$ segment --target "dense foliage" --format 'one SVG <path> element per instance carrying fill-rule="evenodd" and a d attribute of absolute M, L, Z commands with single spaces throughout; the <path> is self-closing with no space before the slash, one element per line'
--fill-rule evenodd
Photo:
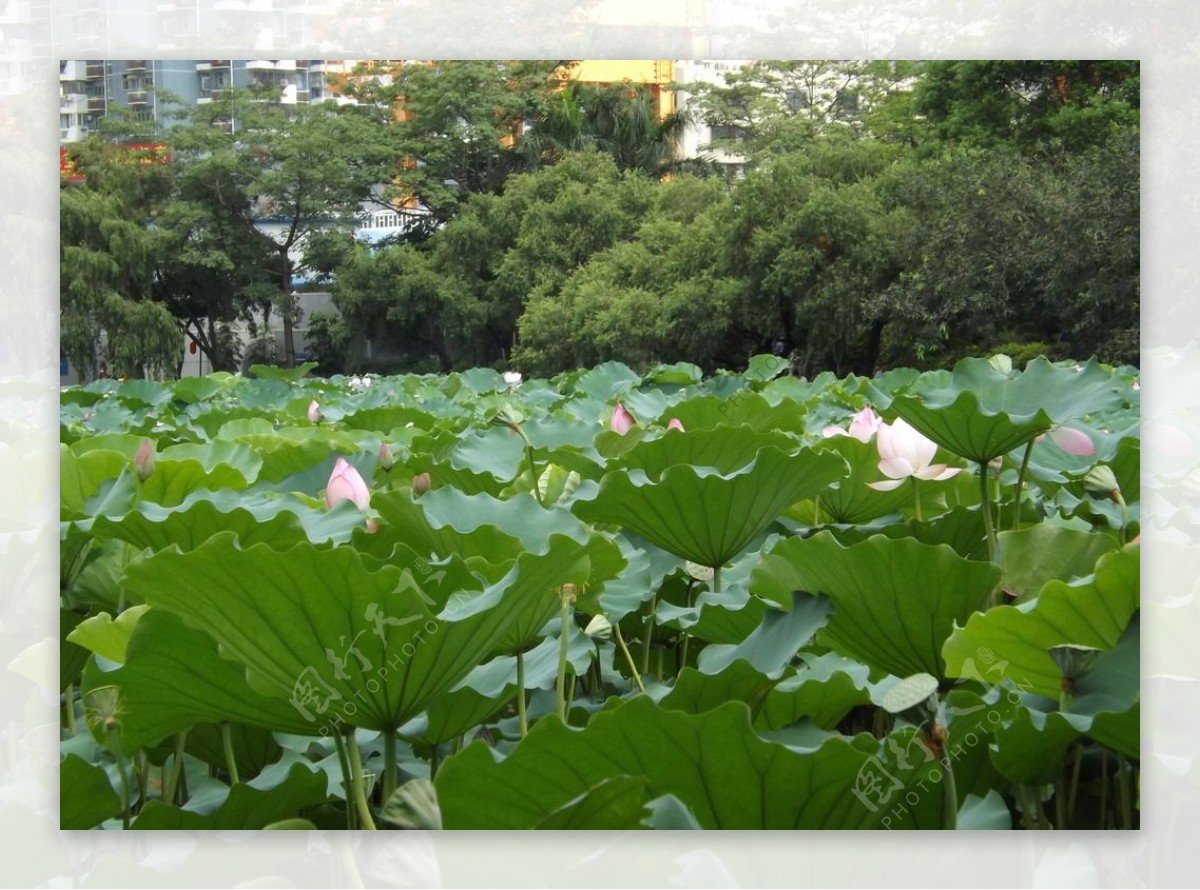
<path fill-rule="evenodd" d="M 135 314 L 146 338 L 110 337 L 110 361 L 126 375 L 168 366 L 170 316 L 221 369 L 235 369 L 235 346 L 222 326 L 241 318 L 257 330 L 275 313 L 289 330 L 295 319 L 293 274 L 325 276 L 341 318 L 318 320 L 308 347 L 324 373 L 441 371 L 488 365 L 544 375 L 614 359 L 644 371 L 659 361 L 690 361 L 704 368 L 739 367 L 756 351 L 790 355 L 797 373 L 869 373 L 895 366 L 943 367 L 999 347 L 1136 364 L 1139 332 L 1139 66 L 1134 62 L 756 62 L 716 84 L 688 84 L 686 112 L 659 122 L 647 90 L 562 82 L 560 63 L 465 61 L 399 66 L 384 81 L 365 77 L 349 87 L 365 104 L 281 114 L 235 96 L 195 111 L 187 126 L 157 136 L 173 143 L 170 166 L 123 171 L 101 143 L 82 149 L 83 182 L 63 185 L 63 347 L 88 376 L 100 330 L 126 331 Z M 430 211 L 405 237 L 370 246 L 353 242 L 348 228 L 358 207 L 391 200 L 418 202 Z M 725 179 L 714 165 L 673 155 L 675 140 L 688 119 L 711 128 L 713 146 L 737 154 L 742 175 Z M 245 117 L 239 127 L 213 128 L 212 123 Z M 266 216 L 274 228 L 269 236 L 254 226 Z"/>
<path fill-rule="evenodd" d="M 61 816 L 63 828 L 1131 828 L 1139 826 L 1139 391 L 1134 368 L 1065 362 L 965 359 L 950 370 L 795 378 L 778 356 L 756 355 L 745 372 L 704 377 L 696 364 L 657 365 L 641 376 L 620 362 L 525 382 L 484 367 L 442 376 L 306 378 L 311 366 L 161 382 L 102 380 L 63 391 L 61 407 Z M 643 242 L 674 258 L 679 230 L 660 221 L 658 230 L 608 249 L 611 268 L 658 265 L 636 252 Z M 672 183 L 679 200 L 665 209 L 681 227 L 703 219 L 707 185 Z"/>

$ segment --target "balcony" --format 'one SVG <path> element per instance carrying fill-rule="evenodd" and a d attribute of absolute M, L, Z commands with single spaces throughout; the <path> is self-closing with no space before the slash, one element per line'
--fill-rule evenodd
<path fill-rule="evenodd" d="M 126 62 L 126 71 L 131 73 L 136 72 L 143 72 L 147 70 L 147 60 L 132 60 Z"/>
<path fill-rule="evenodd" d="M 274 62 L 269 60 L 251 60 L 246 62 L 245 66 L 247 70 L 251 71 L 262 70 L 274 71 L 276 67 Z"/>
<path fill-rule="evenodd" d="M 92 96 L 87 98 L 87 112 L 92 113 L 105 112 L 107 108 L 107 99 L 103 96 Z"/>
<path fill-rule="evenodd" d="M 132 106 L 146 106 L 149 102 L 149 93 L 145 90 L 132 90 L 127 92 L 127 101 Z"/>
<path fill-rule="evenodd" d="M 106 63 L 102 62 L 91 63 L 90 61 L 86 66 L 85 71 L 85 78 L 90 79 L 103 78 L 106 74 Z"/>
<path fill-rule="evenodd" d="M 82 114 L 87 112 L 89 104 L 87 95 L 79 93 L 73 93 L 60 97 L 60 114 Z"/>

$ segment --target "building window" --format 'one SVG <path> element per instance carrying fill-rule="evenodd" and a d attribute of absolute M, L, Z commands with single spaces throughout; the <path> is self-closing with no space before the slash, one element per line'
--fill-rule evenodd
<path fill-rule="evenodd" d="M 721 125 L 710 126 L 710 141 L 727 140 L 731 140 L 739 142 L 744 141 L 746 134 L 743 128 L 737 126 Z"/>

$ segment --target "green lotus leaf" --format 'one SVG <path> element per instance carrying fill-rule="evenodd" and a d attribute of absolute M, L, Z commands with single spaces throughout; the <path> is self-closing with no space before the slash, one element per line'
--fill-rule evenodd
<path fill-rule="evenodd" d="M 60 446 L 60 507 L 63 520 L 87 516 L 88 503 L 101 489 L 105 483 L 118 477 L 133 459 L 117 451 L 104 449 L 88 450 L 79 454 L 65 446 Z"/>
<path fill-rule="evenodd" d="M 283 750 L 271 731 L 258 727 L 236 722 L 225 724 L 233 752 L 241 779 L 252 778 L 280 759 Z M 228 762 L 224 748 L 225 734 L 221 724 L 197 724 L 188 728 L 185 743 L 185 752 L 218 769 L 226 770 Z M 174 753 L 174 740 L 169 739 L 160 749 L 167 747 Z"/>
<path fill-rule="evenodd" d="M 764 730 L 779 729 L 793 725 L 806 718 L 823 730 L 833 730 L 851 709 L 871 702 L 871 695 L 868 685 L 868 668 L 861 663 L 842 658 L 834 653 L 805 657 L 805 664 L 792 675 L 784 677 L 767 695 L 755 726 Z"/>
<path fill-rule="evenodd" d="M 541 830 L 567 830 L 576 829 L 599 830 L 635 830 L 645 828 L 643 821 L 648 801 L 647 780 L 643 777 L 620 776 L 604 780 L 577 797 L 547 815 L 534 828 Z"/>
<path fill-rule="evenodd" d="M 291 760 L 269 767 L 253 779 L 232 786 L 218 806 L 207 808 L 208 812 L 197 812 L 188 805 L 181 809 L 155 800 L 148 801 L 130 827 L 136 829 L 185 829 L 240 830 L 261 829 L 295 814 L 304 808 L 324 802 L 328 797 L 326 773 L 297 760 Z"/>
<path fill-rule="evenodd" d="M 581 393 L 601 401 L 607 401 L 619 393 L 629 390 L 640 382 L 641 377 L 623 363 L 611 361 L 596 366 L 582 374 L 561 388 L 564 393 Z"/>
<path fill-rule="evenodd" d="M 747 427 L 703 429 L 688 433 L 673 433 L 642 441 L 609 463 L 608 469 L 642 470 L 651 482 L 659 482 L 664 472 L 673 466 L 684 465 L 715 468 L 720 474 L 731 474 L 753 462 L 762 449 L 772 447 L 782 452 L 794 450 L 797 441 L 788 435 L 772 431 L 760 432 Z"/>
<path fill-rule="evenodd" d="M 238 437 L 236 441 L 253 449 L 263 460 L 258 476 L 260 487 L 265 483 L 278 483 L 319 466 L 325 475 L 316 477 L 316 483 L 301 490 L 317 491 L 323 487 L 335 458 L 331 455 L 353 455 L 360 451 L 357 441 L 344 432 L 323 428 L 309 428 L 287 427 L 271 433 L 247 434 Z"/>
<path fill-rule="evenodd" d="M 944 545 L 930 546 L 908 538 L 890 539 L 879 534 L 849 547 L 842 545 L 827 531 L 808 538 L 789 538 L 776 545 L 769 554 L 776 585 L 789 569 L 793 589 L 829 596 L 836 608 L 820 638 L 835 650 L 882 671 L 901 677 L 923 672 L 939 677 L 946 676 L 941 650 L 957 622 L 963 622 L 983 605 L 1000 579 L 996 565 L 966 560 Z"/>
<path fill-rule="evenodd" d="M 314 734 L 313 722 L 305 719 L 286 697 L 269 697 L 248 686 L 244 667 L 219 655 L 216 641 L 203 631 L 186 625 L 179 617 L 154 607 L 141 617 L 126 649 L 126 663 L 110 670 L 103 670 L 92 660 L 85 669 L 81 686 L 85 693 L 112 685 L 120 690 L 122 709 L 120 724 L 121 748 L 127 754 L 154 745 L 173 734 L 203 723 L 240 723 L 271 730 L 309 735 Z"/>
<path fill-rule="evenodd" d="M 250 376 L 264 380 L 278 380 L 293 384 L 298 382 L 319 366 L 319 362 L 309 361 L 294 367 L 286 368 L 265 364 L 252 364 L 249 369 Z"/>
<path fill-rule="evenodd" d="M 1043 522 L 1018 531 L 1006 531 L 999 534 L 999 552 L 1002 571 L 1002 586 L 1009 595 L 1017 596 L 1021 601 L 1034 597 L 1051 580 L 1069 581 L 1092 574 L 1100 557 L 1119 548 L 1118 542 L 1109 535 L 1092 533 Z"/>
<path fill-rule="evenodd" d="M 765 395 L 749 389 L 739 389 L 728 396 L 714 395 L 695 396 L 672 406 L 659 420 L 664 426 L 672 416 L 680 421 L 687 432 L 724 426 L 749 427 L 760 432 L 777 431 L 801 436 L 807 429 L 806 414 L 802 407 L 789 400 L 772 404 Z"/>
<path fill-rule="evenodd" d="M 125 662 L 128 643 L 136 625 L 149 606 L 143 605 L 129 607 L 114 619 L 110 613 L 102 612 L 86 619 L 76 626 L 66 637 L 68 641 L 85 648 L 112 661 Z"/>
<path fill-rule="evenodd" d="M 1063 676 L 1047 651 L 1055 646 L 1073 644 L 1108 650 L 1116 646 L 1140 602 L 1139 545 L 1134 544 L 1099 558 L 1092 578 L 1070 584 L 1057 580 L 1047 583 L 1036 598 L 1015 606 L 999 606 L 971 617 L 948 638 L 943 651 L 949 676 L 972 676 L 974 661 L 982 651 L 997 661 L 996 673 L 1021 686 L 1057 700 Z"/>
<path fill-rule="evenodd" d="M 747 368 L 743 375 L 750 383 L 752 387 L 760 388 L 789 369 L 789 363 L 787 359 L 771 354 L 759 354 L 750 358 Z"/>
<path fill-rule="evenodd" d="M 553 537 L 546 555 L 522 554 L 505 577 L 481 593 L 462 585 L 478 583 L 453 566 L 435 566 L 412 553 L 397 552 L 397 563 L 372 569 L 350 548 L 319 549 L 305 542 L 283 553 L 261 545 L 242 549 L 232 534 L 222 533 L 192 552 L 165 550 L 131 568 L 126 583 L 155 607 L 174 612 L 204 630 L 220 643 L 222 653 L 246 667 L 251 684 L 264 693 L 287 700 L 310 722 L 310 732 L 329 731 L 338 723 L 379 730 L 401 726 L 454 686 L 490 654 L 506 635 L 547 613 L 542 600 L 565 582 L 581 584 L 589 579 L 587 548 L 565 537 Z"/>
<path fill-rule="evenodd" d="M 733 701 L 698 716 L 660 708 L 647 698 L 638 698 L 595 716 L 585 730 L 570 730 L 557 720 L 540 720 L 505 760 L 497 762 L 486 745 L 476 742 L 443 763 L 435 782 L 446 828 L 529 828 L 606 780 L 644 777 L 650 796 L 673 794 L 692 811 L 701 827 L 711 829 L 875 828 L 890 816 L 889 828 L 940 825 L 940 794 L 920 794 L 915 804 L 891 814 L 887 806 L 929 776 L 929 764 L 912 757 L 902 770 L 873 739 L 831 739 L 809 754 L 758 738 L 751 728 L 746 705 Z M 912 743 L 909 734 L 892 737 L 902 752 Z"/>
<path fill-rule="evenodd" d="M 688 362 L 679 362 L 672 364 L 661 364 L 652 369 L 643 378 L 643 383 L 662 385 L 688 386 L 699 384 L 703 378 L 703 370 L 698 366 Z"/>
<path fill-rule="evenodd" d="M 661 707 L 693 714 L 703 713 L 714 709 L 729 701 L 743 702 L 750 710 L 752 719 L 757 715 L 768 695 L 779 681 L 779 677 L 771 678 L 745 660 L 740 658 L 724 666 L 721 670 L 708 672 L 686 667 L 681 670 L 673 688 L 658 701 Z"/>
<path fill-rule="evenodd" d="M 60 653 L 59 692 L 65 691 L 67 686 L 77 682 L 89 655 L 88 650 L 68 640 L 72 631 L 84 620 L 85 616 L 73 611 L 60 607 Z"/>
<path fill-rule="evenodd" d="M 350 502 L 339 504 L 332 510 L 311 506 L 293 497 L 226 492 L 197 491 L 172 508 L 143 502 L 121 517 L 101 516 L 77 524 L 99 539 L 121 539 L 137 547 L 158 551 L 174 545 L 185 551 L 194 549 L 222 530 L 233 532 L 245 547 L 264 542 L 275 549 L 285 549 L 302 540 L 318 543 L 347 540 L 354 529 L 364 525 L 364 515 Z"/>
<path fill-rule="evenodd" d="M 571 510 L 587 521 L 617 523 L 676 556 L 716 569 L 726 564 L 793 502 L 812 496 L 843 476 L 845 464 L 837 455 L 804 450 L 789 453 L 770 446 L 760 450 L 754 460 L 737 470 L 724 474 L 711 468 L 674 465 L 664 470 L 656 483 L 639 470 L 607 472 L 593 501 L 577 500 Z"/>
<path fill-rule="evenodd" d="M 957 830 L 1011 830 L 1012 826 L 1011 812 L 1003 798 L 996 790 L 990 788 L 983 798 L 970 794 L 962 805 L 957 818 Z"/>
<path fill-rule="evenodd" d="M 61 790 L 60 817 L 60 830 L 83 830 L 95 827 L 107 819 L 118 815 L 122 810 L 121 799 L 114 789 L 104 769 L 99 766 L 87 763 L 84 759 L 74 754 L 69 754 L 60 760 L 60 786 Z"/>
<path fill-rule="evenodd" d="M 376 407 L 362 408 L 344 415 L 341 419 L 341 423 L 346 429 L 369 431 L 379 433 L 389 433 L 394 430 L 411 424 L 415 427 L 424 430 L 432 429 L 436 419 L 431 415 L 414 407 L 403 405 L 386 404 Z"/>
<path fill-rule="evenodd" d="M 887 479 L 878 469 L 880 458 L 875 441 L 863 442 L 849 436 L 834 436 L 824 441 L 819 448 L 836 452 L 848 463 L 849 475 L 820 493 L 818 504 L 821 510 L 836 523 L 862 524 L 900 510 L 913 502 L 913 487 L 907 483 L 891 491 L 878 491 L 869 487 L 869 483 Z M 932 490 L 937 486 L 919 483 L 919 487 Z"/>
<path fill-rule="evenodd" d="M 830 602 L 822 598 L 796 594 L 792 609 L 786 612 L 771 611 L 765 614 L 757 628 L 737 645 L 710 644 L 699 654 L 697 666 L 704 673 L 718 673 L 737 660 L 744 660 L 768 677 L 778 678 L 797 654 L 829 620 Z"/>
<path fill-rule="evenodd" d="M 410 780 L 396 790 L 385 803 L 380 813 L 381 821 L 403 830 L 440 830 L 442 826 L 440 811 L 432 783 L 423 777 Z"/>
<path fill-rule="evenodd" d="M 1003 374 L 983 359 L 967 358 L 959 362 L 950 375 L 931 375 L 921 378 L 891 401 L 890 409 L 932 440 L 962 457 L 982 464 L 1000 456 L 1046 432 L 1056 424 L 1119 404 L 1124 384 L 1094 360 L 1076 370 L 1053 365 L 1042 357 L 1029 362 L 1021 374 Z"/>
<path fill-rule="evenodd" d="M 262 458 L 252 449 L 244 443 L 218 440 L 206 443 L 183 443 L 169 446 L 161 450 L 157 456 L 156 467 L 158 462 L 193 459 L 199 461 L 207 473 L 213 473 L 220 465 L 227 465 L 240 473 L 245 481 L 239 488 L 254 483 L 263 464 Z"/>
<path fill-rule="evenodd" d="M 691 607 L 677 606 L 667 602 L 659 602 L 656 611 L 658 625 L 676 627 L 687 632 L 690 636 L 714 644 L 738 645 L 760 626 L 768 609 L 767 603 L 760 597 L 751 595 L 744 585 L 732 583 L 723 586 L 721 591 L 702 590 Z"/>

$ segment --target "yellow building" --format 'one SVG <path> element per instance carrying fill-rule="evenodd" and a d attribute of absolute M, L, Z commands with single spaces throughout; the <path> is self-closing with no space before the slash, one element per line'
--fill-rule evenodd
<path fill-rule="evenodd" d="M 676 109 L 676 97 L 674 92 L 663 88 L 675 81 L 675 64 L 673 60 L 582 60 L 569 71 L 570 79 L 585 83 L 607 85 L 627 82 L 648 87 L 657 100 L 657 114 L 660 120 L 674 113 Z"/>

